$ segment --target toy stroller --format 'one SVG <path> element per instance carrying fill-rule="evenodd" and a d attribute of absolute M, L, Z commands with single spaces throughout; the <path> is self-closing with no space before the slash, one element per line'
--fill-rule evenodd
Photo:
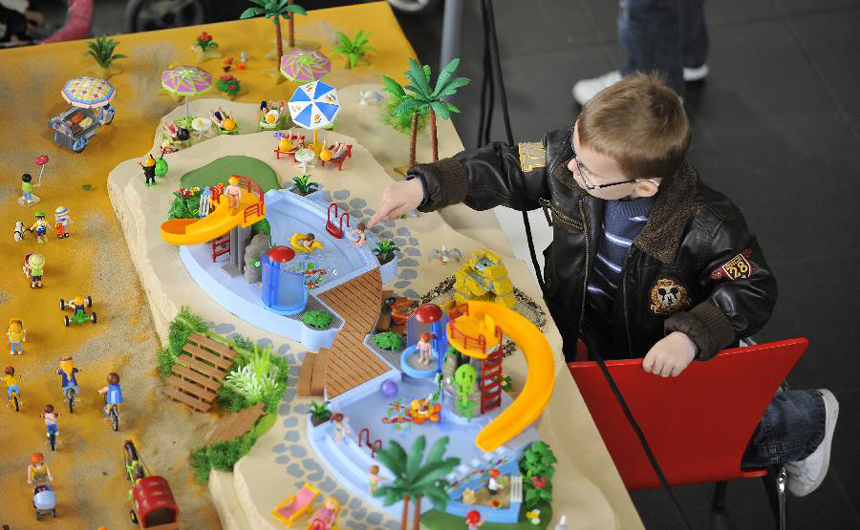
<path fill-rule="evenodd" d="M 33 504 L 35 511 L 35 516 L 38 521 L 43 516 L 50 515 L 55 518 L 57 517 L 56 506 L 56 495 L 53 489 L 48 485 L 39 485 L 34 488 L 33 499 Z"/>

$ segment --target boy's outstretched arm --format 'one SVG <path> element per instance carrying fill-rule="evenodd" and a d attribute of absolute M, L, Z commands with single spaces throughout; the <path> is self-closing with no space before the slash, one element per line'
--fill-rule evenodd
<path fill-rule="evenodd" d="M 776 281 L 754 236 L 749 233 L 745 220 L 740 212 L 736 212 L 720 223 L 713 233 L 702 266 L 699 280 L 702 293 L 710 293 L 703 302 L 687 311 L 680 311 L 669 317 L 664 324 L 664 329 L 667 334 L 678 330 L 688 336 L 698 348 L 697 359 L 705 360 L 714 356 L 719 350 L 734 344 L 737 340 L 751 336 L 761 330 L 770 318 L 778 293 Z"/>

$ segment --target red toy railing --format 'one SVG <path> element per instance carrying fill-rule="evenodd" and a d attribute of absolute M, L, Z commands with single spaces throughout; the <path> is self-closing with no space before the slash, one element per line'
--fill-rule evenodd
<path fill-rule="evenodd" d="M 447 328 L 447 336 L 451 339 L 462 341 L 463 347 L 467 349 L 477 349 L 482 352 L 486 352 L 486 340 L 482 334 L 476 338 L 467 335 L 456 328 L 455 324 L 455 320 L 464 315 L 469 316 L 468 304 L 461 304 L 449 313 L 449 322 Z M 497 325 L 494 331 L 494 336 L 499 339 L 498 343 L 501 348 L 502 340 L 502 329 Z"/>
<path fill-rule="evenodd" d="M 326 229 L 329 234 L 339 239 L 343 238 L 344 234 L 343 226 L 344 224 L 344 217 L 346 217 L 346 226 L 350 228 L 350 217 L 348 212 L 340 213 L 338 207 L 337 203 L 333 202 L 329 204 L 327 212 L 327 218 Z M 339 225 L 336 227 L 332 221 L 332 208 L 334 211 L 334 217 L 339 220 Z"/>
<path fill-rule="evenodd" d="M 358 443 L 359 447 L 362 447 L 362 434 L 366 434 L 365 438 L 367 445 L 370 449 L 372 458 L 375 458 L 375 453 L 376 449 L 382 447 L 382 443 L 380 439 L 375 440 L 371 444 L 370 437 L 370 433 L 369 428 L 362 428 L 359 432 L 358 439 Z"/>
<path fill-rule="evenodd" d="M 246 222 L 252 217 L 256 215 L 261 216 L 265 216 L 265 204 L 264 193 L 260 185 L 255 181 L 249 178 L 239 175 L 232 175 L 232 177 L 236 177 L 248 192 L 257 194 L 260 201 L 245 208 L 243 221 Z"/>

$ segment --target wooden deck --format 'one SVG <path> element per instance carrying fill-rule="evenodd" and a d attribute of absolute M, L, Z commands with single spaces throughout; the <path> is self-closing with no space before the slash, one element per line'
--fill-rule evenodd
<path fill-rule="evenodd" d="M 382 282 L 378 268 L 351 280 L 320 295 L 321 300 L 339 314 L 345 323 L 329 349 L 324 349 L 309 362 L 313 371 L 309 387 L 314 396 L 313 390 L 321 390 L 321 382 L 330 399 L 391 370 L 387 364 L 363 344 L 364 337 L 371 332 L 376 322 L 382 303 Z M 319 373 L 323 373 L 323 381 L 319 381 Z"/>

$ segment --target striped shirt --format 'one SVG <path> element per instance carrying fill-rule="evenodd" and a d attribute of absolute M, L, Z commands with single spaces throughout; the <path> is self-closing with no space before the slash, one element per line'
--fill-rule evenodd
<path fill-rule="evenodd" d="M 593 269 L 587 288 L 587 308 L 594 320 L 611 322 L 615 296 L 621 282 L 622 272 L 630 246 L 646 224 L 653 203 L 654 197 L 648 197 L 632 200 L 613 200 L 605 202 L 604 218 L 602 228 L 602 235 L 598 240 L 596 258 L 593 262 Z"/>

